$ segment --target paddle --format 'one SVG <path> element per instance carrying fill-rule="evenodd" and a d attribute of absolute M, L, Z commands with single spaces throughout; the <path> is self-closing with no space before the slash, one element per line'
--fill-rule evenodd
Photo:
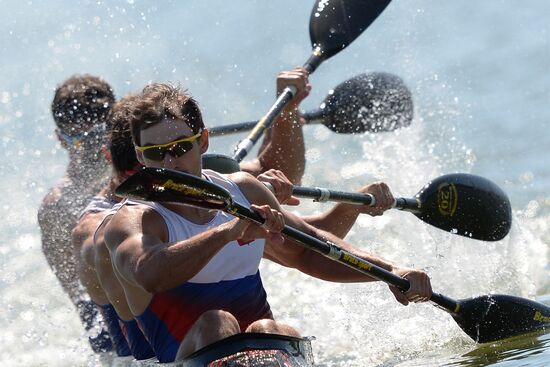
<path fill-rule="evenodd" d="M 377 72 L 366 74 L 360 74 L 338 85 L 325 99 L 319 109 L 308 112 L 304 115 L 308 124 L 321 123 L 338 133 L 352 133 L 392 131 L 398 128 L 408 126 L 413 118 L 413 103 L 410 91 L 399 77 L 387 73 Z M 241 170 L 238 162 L 233 158 L 219 154 L 205 153 L 203 157 L 203 168 L 211 169 L 221 173 L 231 173 Z M 209 128 L 209 136 L 216 136 L 248 130 L 255 126 L 256 122 L 246 122 L 231 125 Z"/>
<path fill-rule="evenodd" d="M 485 241 L 498 241 L 507 235 L 511 227 L 511 206 L 507 195 L 495 184 L 489 180 L 472 174 L 457 173 L 442 176 L 426 184 L 414 198 L 397 198 L 394 208 L 410 212 L 425 222 L 443 230 L 467 237 Z M 332 201 L 352 203 L 360 205 L 374 205 L 374 197 L 369 194 L 344 192 L 320 188 L 293 186 L 292 195 L 299 197 L 311 198 L 318 202 Z"/>
<path fill-rule="evenodd" d="M 520 334 L 550 327 L 550 308 L 534 301 L 507 295 L 485 295 L 468 299 L 456 300 L 434 292 L 430 300 L 450 314 L 467 335 L 477 342 L 490 342 Z M 264 220 L 257 213 L 233 201 L 229 192 L 221 186 L 194 176 L 172 170 L 156 168 L 144 168 L 121 184 L 115 191 L 117 196 L 149 201 L 186 203 L 200 208 L 222 210 L 243 219 L 262 224 Z M 347 266 L 405 291 L 410 288 L 409 281 L 352 254 L 330 242 L 324 241 L 285 225 L 282 233 L 305 247 Z"/>
<path fill-rule="evenodd" d="M 314 6 L 310 18 L 310 39 L 313 50 L 311 56 L 303 66 L 311 75 L 322 62 L 336 54 L 346 47 L 356 38 L 378 17 L 391 0 L 372 0 L 368 1 L 362 0 L 318 0 Z M 260 120 L 246 138 L 239 143 L 233 157 L 237 162 L 241 162 L 267 129 L 271 127 L 276 118 L 291 100 L 296 92 L 295 88 L 286 87 L 266 114 Z"/>
<path fill-rule="evenodd" d="M 328 94 L 318 109 L 302 113 L 307 124 L 322 124 L 337 133 L 352 134 L 356 133 L 393 131 L 399 128 L 409 126 L 413 117 L 413 103 L 411 93 L 401 78 L 392 74 L 381 72 L 361 73 L 341 83 Z M 209 136 L 216 136 L 237 133 L 250 130 L 256 125 L 257 121 L 245 122 L 209 128 Z"/>

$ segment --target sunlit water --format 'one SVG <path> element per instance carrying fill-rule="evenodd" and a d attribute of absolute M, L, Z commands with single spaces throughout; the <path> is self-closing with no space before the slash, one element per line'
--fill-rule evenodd
<path fill-rule="evenodd" d="M 550 162 L 550 98 L 548 1 L 540 0 L 522 4 L 512 1 L 455 2 L 395 1 L 367 31 L 348 48 L 321 66 L 311 78 L 314 90 L 304 105 L 305 110 L 316 107 L 330 89 L 349 77 L 365 71 L 387 71 L 401 76 L 413 92 L 417 112 L 412 127 L 391 134 L 338 136 L 322 126 L 306 128 L 308 166 L 303 184 L 353 190 L 374 179 L 388 182 L 397 196 L 413 196 L 428 180 L 450 172 L 472 172 L 492 179 L 509 194 L 514 210 L 514 224 L 510 235 L 498 243 L 484 243 L 437 231 L 407 213 L 392 211 L 380 218 L 361 218 L 347 239 L 355 245 L 402 264 L 429 270 L 434 290 L 459 299 L 494 292 L 536 299 L 549 293 L 547 248 L 550 240 L 549 214 Z M 114 86 L 117 96 L 142 87 L 148 81 L 178 81 L 190 89 L 203 107 L 207 123 L 212 126 L 247 120 L 263 115 L 273 100 L 275 73 L 303 63 L 309 55 L 308 24 L 311 2 L 229 2 L 59 1 L 38 2 L 1 0 L 0 31 L 0 115 L 2 211 L 0 257 L 0 363 L 7 366 L 22 365 L 72 366 L 101 364 L 99 357 L 92 355 L 77 316 L 42 257 L 35 213 L 43 195 L 64 171 L 67 156 L 54 137 L 49 108 L 55 86 L 72 73 L 87 72 L 102 76 Z M 331 284 L 313 279 L 266 262 L 261 269 L 276 318 L 297 326 L 303 334 L 317 336 L 313 346 L 317 363 L 322 366 L 550 366 L 548 335 L 528 336 L 506 342 L 480 346 L 471 342 L 448 315 L 428 304 L 400 307 L 383 284 Z M 240 137 L 215 138 L 211 144 L 214 152 L 229 153 Z M 313 213 L 329 206 L 303 201 L 299 213 Z"/>

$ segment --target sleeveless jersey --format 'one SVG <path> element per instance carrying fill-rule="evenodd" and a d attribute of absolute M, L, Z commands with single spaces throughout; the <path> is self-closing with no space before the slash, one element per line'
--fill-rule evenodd
<path fill-rule="evenodd" d="M 190 280 L 170 290 L 154 294 L 153 298 L 144 312 L 136 318 L 140 326 L 153 348 L 160 362 L 170 362 L 174 361 L 179 345 L 197 319 L 205 312 L 211 310 L 225 310 L 235 316 L 243 330 L 254 321 L 272 317 L 266 294 L 262 284 L 258 268 L 263 254 L 265 240 L 259 239 L 244 245 L 234 241 L 228 243 Z M 212 220 L 204 224 L 193 223 L 178 214 L 155 202 L 138 202 L 152 208 L 162 216 L 168 229 L 170 243 L 184 240 L 234 219 L 234 217 L 224 212 L 219 211 Z M 243 205 L 249 205 L 248 201 L 236 184 L 211 170 L 202 170 L 205 178 L 228 189 L 235 201 Z"/>
<path fill-rule="evenodd" d="M 112 209 L 116 202 L 113 201 L 103 196 L 94 196 L 87 205 L 82 211 L 79 216 L 81 219 L 85 214 L 90 213 L 95 213 Z"/>
<path fill-rule="evenodd" d="M 136 360 L 142 360 L 151 358 L 156 356 L 152 349 L 150 344 L 144 336 L 135 319 L 129 321 L 125 321 L 120 319 L 118 320 L 122 323 L 121 328 L 125 336 L 132 354 Z"/>
<path fill-rule="evenodd" d="M 106 324 L 117 354 L 117 356 L 122 357 L 131 355 L 132 353 L 122 330 L 119 323 L 119 319 L 114 308 L 110 303 L 105 305 L 97 305 L 101 308 L 103 317 Z"/>

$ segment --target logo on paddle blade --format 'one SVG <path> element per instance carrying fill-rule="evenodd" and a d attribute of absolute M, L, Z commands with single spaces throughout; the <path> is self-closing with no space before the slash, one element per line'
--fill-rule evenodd
<path fill-rule="evenodd" d="M 438 209 L 441 215 L 446 216 L 454 216 L 458 203 L 458 197 L 456 188 L 454 184 L 442 183 L 438 188 L 437 201 Z"/>
<path fill-rule="evenodd" d="M 532 320 L 539 321 L 546 323 L 550 322 L 550 317 L 542 315 L 543 314 L 539 311 L 536 311 L 534 316 Z"/>
<path fill-rule="evenodd" d="M 171 189 L 182 193 L 188 195 L 197 196 L 201 196 L 207 191 L 203 189 L 198 189 L 184 184 L 180 184 L 176 183 L 170 179 L 164 183 L 161 187 L 164 189 Z"/>

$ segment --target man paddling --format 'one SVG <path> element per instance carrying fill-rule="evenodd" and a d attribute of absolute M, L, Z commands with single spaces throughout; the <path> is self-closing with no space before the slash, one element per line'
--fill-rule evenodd
<path fill-rule="evenodd" d="M 310 226 L 301 219 L 281 209 L 275 197 L 254 176 L 241 172 L 225 175 L 201 168 L 201 156 L 208 148 L 208 133 L 204 126 L 198 105 L 190 96 L 169 85 L 152 84 L 133 100 L 133 104 L 126 106 L 139 161 L 146 166 L 175 169 L 208 179 L 227 188 L 237 201 L 251 206 L 267 220 L 263 227 L 235 218 L 223 212 L 211 211 L 174 203 L 164 205 L 152 202 L 128 202 L 112 217 L 105 230 L 105 240 L 110 252 L 116 274 L 124 288 L 129 306 L 161 362 L 170 362 L 184 357 L 210 343 L 241 331 L 275 333 L 297 335 L 295 328 L 274 321 L 257 268 L 262 257 L 321 279 L 340 282 L 365 282 L 373 279 L 327 259 L 313 251 L 307 250 L 279 234 L 285 223 L 310 234 L 327 239 L 380 266 L 411 281 L 411 289 L 406 293 L 390 288 L 397 300 L 402 303 L 425 301 L 432 295 L 429 277 L 421 271 L 399 267 L 389 262 L 354 248 L 329 233 Z"/>
<path fill-rule="evenodd" d="M 92 335 L 89 339 L 92 349 L 96 352 L 110 351 L 112 346 L 107 333 L 99 323 L 97 310 L 80 285 L 77 274 L 77 264 L 71 243 L 70 233 L 77 220 L 78 216 L 89 200 L 103 185 L 107 176 L 107 163 L 101 151 L 101 147 L 105 134 L 107 117 L 114 101 L 114 95 L 111 87 L 105 82 L 97 77 L 89 75 L 75 75 L 64 81 L 56 90 L 51 108 L 56 127 L 56 134 L 61 146 L 69 152 L 69 162 L 64 176 L 45 196 L 38 212 L 38 218 L 42 239 L 42 250 L 50 267 L 73 304 L 77 307 L 81 319 L 87 331 Z"/>
<path fill-rule="evenodd" d="M 113 271 L 110 255 L 103 241 L 102 231 L 96 231 L 113 213 L 112 209 L 121 200 L 114 195 L 114 189 L 123 181 L 141 167 L 137 160 L 129 129 L 125 123 L 126 119 L 121 117 L 112 119 L 109 137 L 109 157 L 112 165 L 110 180 L 105 186 L 90 202 L 82 212 L 78 223 L 72 231 L 72 241 L 74 249 L 80 249 L 79 276 L 94 303 L 100 307 L 106 320 L 111 338 L 114 344 L 117 356 L 123 357 L 132 355 L 136 360 L 152 359 L 155 355 L 133 317 L 126 300 L 123 289 Z M 118 105 L 125 103 L 128 97 L 116 103 L 112 111 L 112 115 L 118 116 Z"/>

